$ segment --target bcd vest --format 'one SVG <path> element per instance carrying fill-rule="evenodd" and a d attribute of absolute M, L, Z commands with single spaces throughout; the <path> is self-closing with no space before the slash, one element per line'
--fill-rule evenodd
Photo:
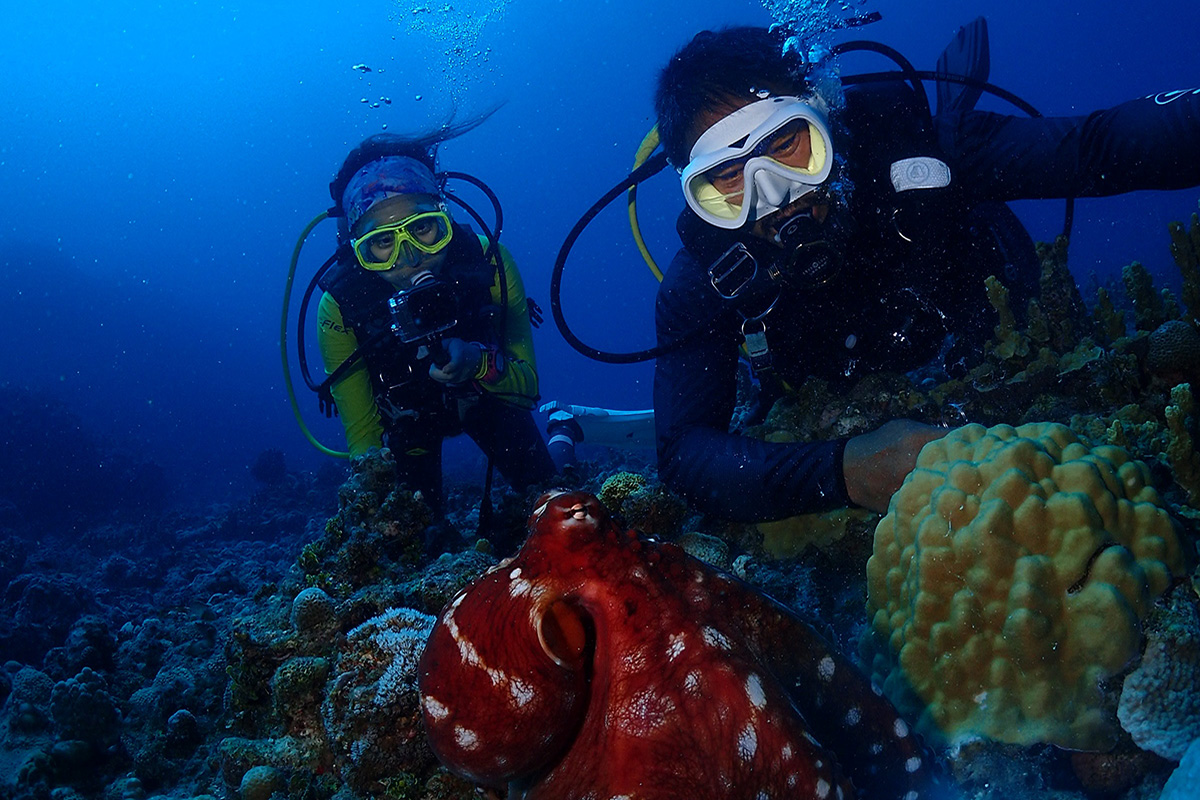
<path fill-rule="evenodd" d="M 913 369 L 937 355 L 951 333 L 964 342 L 986 334 L 994 323 L 981 279 L 992 273 L 1010 287 L 1013 309 L 1022 309 L 1037 285 L 1038 265 L 1031 238 L 1004 203 L 971 201 L 939 146 L 927 103 L 905 82 L 849 86 L 833 134 L 839 169 L 831 180 L 845 183 L 843 199 L 834 198 L 825 226 L 831 230 L 842 265 L 833 278 L 818 286 L 789 279 L 787 266 L 780 267 L 781 280 L 748 296 L 749 311 L 739 307 L 741 316 L 752 316 L 778 295 L 778 302 L 763 320 L 774 366 L 791 383 L 812 375 L 831 380 L 851 379 L 866 371 Z M 728 232 L 706 224 L 686 208 L 677 225 L 683 244 L 705 268 L 739 240 L 763 267 L 786 257 L 775 245 L 748 234 L 748 227 Z"/>
<path fill-rule="evenodd" d="M 345 324 L 354 332 L 369 375 L 376 404 L 386 424 L 395 422 L 396 416 L 444 405 L 447 387 L 428 377 L 429 361 L 417 358 L 422 343 L 403 343 L 392 331 L 392 319 L 389 301 L 398 291 L 380 277 L 362 268 L 349 248 L 342 246 L 336 263 L 318 284 L 337 301 Z M 499 345 L 501 309 L 493 303 L 490 290 L 497 276 L 496 268 L 486 258 L 478 236 L 468 227 L 456 223 L 445 261 L 437 276 L 438 280 L 449 285 L 457 302 L 456 325 L 439 336 Z"/>

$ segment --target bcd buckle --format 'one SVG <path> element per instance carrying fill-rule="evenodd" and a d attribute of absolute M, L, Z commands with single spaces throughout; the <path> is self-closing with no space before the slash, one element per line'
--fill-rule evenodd
<path fill-rule="evenodd" d="M 711 264 L 708 271 L 711 284 L 721 297 L 728 300 L 736 298 L 756 277 L 758 268 L 757 262 L 745 246 L 740 242 L 736 242 Z"/>

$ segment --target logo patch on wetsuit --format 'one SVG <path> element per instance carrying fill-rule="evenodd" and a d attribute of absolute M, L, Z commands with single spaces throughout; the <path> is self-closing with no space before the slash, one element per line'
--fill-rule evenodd
<path fill-rule="evenodd" d="M 898 160 L 891 165 L 890 176 L 894 188 L 898 193 L 914 189 L 942 188 L 949 185 L 951 179 L 950 168 L 939 159 L 931 157 L 916 157 Z"/>

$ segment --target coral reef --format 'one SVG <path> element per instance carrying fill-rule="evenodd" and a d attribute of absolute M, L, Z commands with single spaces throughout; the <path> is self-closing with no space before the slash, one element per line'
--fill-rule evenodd
<path fill-rule="evenodd" d="M 1173 319 L 1160 324 L 1147 338 L 1147 350 L 1145 360 L 1145 368 L 1150 374 L 1168 384 L 1173 385 L 1200 377 L 1200 333 L 1192 323 L 1183 320 Z"/>
<path fill-rule="evenodd" d="M 345 649 L 339 655 L 336 671 L 323 706 L 323 716 L 339 775 L 355 790 L 370 795 L 380 794 L 385 782 L 405 774 L 429 777 L 437 763 L 422 730 L 420 705 L 416 685 L 416 667 L 435 619 L 412 609 L 396 608 L 365 622 L 347 634 Z"/>
<path fill-rule="evenodd" d="M 479 511 L 479 486 L 449 482 L 446 497 L 450 552 L 430 561 L 420 549 L 428 512 L 419 496 L 396 491 L 389 453 L 376 451 L 350 466 L 329 460 L 316 475 L 291 471 L 279 451 L 267 449 L 245 467 L 245 498 L 208 506 L 184 505 L 159 470 L 88 431 L 55 399 L 6 386 L 0 389 L 0 421 L 7 422 L 6 459 L 0 466 L 0 646 L 7 662 L 0 667 L 0 797 L 4 800 L 144 800 L 150 798 L 337 800 L 444 800 L 477 797 L 474 788 L 433 765 L 410 716 L 409 688 L 423 620 L 496 562 L 505 530 L 523 531 L 530 499 L 496 491 L 490 523 Z M 975 613 L 982 630 L 966 637 L 937 669 L 965 671 L 955 708 L 969 707 L 1022 735 L 1031 730 L 1098 730 L 1118 742 L 1108 753 L 1068 753 L 1053 745 L 1001 743 L 961 733 L 943 754 L 968 798 L 1152 800 L 1183 753 L 1162 800 L 1191 797 L 1200 772 L 1190 681 L 1197 635 L 1194 611 L 1177 607 L 1187 584 L 1150 603 L 1164 569 L 1143 566 L 1132 543 L 1097 546 L 1097 531 L 1085 525 L 1055 539 L 1057 549 L 1005 575 L 997 564 L 1021 562 L 1016 541 L 989 532 L 977 557 L 960 570 L 974 598 L 961 586 L 942 605 Z M 1097 287 L 1094 310 L 1087 316 L 1066 267 L 1063 243 L 1042 247 L 1043 276 L 1036 303 L 1023 308 L 998 280 L 988 287 L 1000 323 L 972 362 L 952 359 L 906 375 L 876 374 L 846 386 L 808 380 L 780 399 L 763 419 L 750 375 L 740 374 L 735 429 L 773 441 L 808 441 L 858 434 L 898 416 L 951 426 L 1055 420 L 1085 438 L 1124 449 L 1132 459 L 1113 468 L 1107 448 L 1081 472 L 1155 486 L 1178 519 L 1179 554 L 1194 554 L 1200 518 L 1200 420 L 1190 391 L 1196 379 L 1197 222 L 1170 228 L 1184 289 L 1179 303 L 1138 263 L 1125 268 L 1120 285 Z M 860 513 L 781 521 L 777 533 L 694 514 L 659 485 L 651 455 L 584 445 L 573 480 L 608 499 L 629 524 L 655 534 L 763 589 L 784 605 L 816 616 L 845 650 L 864 638 L 863 573 L 874 515 Z M 1011 649 L 1029 644 L 1039 613 L 1050 620 L 1050 651 L 1027 647 L 1022 713 L 1043 721 L 1004 723 L 1007 670 L 986 635 L 996 610 L 988 591 L 1013 597 Z M 875 642 L 877 665 L 890 664 L 888 690 L 920 710 L 926 704 L 898 672 L 887 642 Z M 1104 520 L 1133 500 L 1083 501 L 1087 516 Z M 1072 723 L 1042 719 L 1073 698 L 1087 706 Z M 951 641 L 964 611 L 930 633 Z M 1066 590 L 1040 592 L 1061 565 Z M 916 587 L 933 559 L 928 554 L 908 576 Z M 1021 482 L 1002 474 L 992 491 L 1008 493 Z M 929 521 L 915 532 L 914 546 L 937 532 Z M 907 612 L 912 620 L 934 604 L 925 601 Z M 1102 665 L 1089 674 L 1087 648 Z M 976 529 L 957 531 L 966 547 Z M 945 512 L 950 490 L 937 489 Z"/>
<path fill-rule="evenodd" d="M 869 548 L 871 527 L 878 518 L 875 514 L 857 509 L 840 509 L 829 513 L 801 515 L 772 522 L 758 523 L 756 527 L 763 537 L 762 548 L 767 555 L 780 560 L 800 556 L 809 546 L 827 552 L 854 550 L 861 556 L 861 564 L 869 553 L 863 553 L 864 548 Z"/>
<path fill-rule="evenodd" d="M 334 597 L 343 599 L 354 592 L 378 582 L 385 574 L 406 571 L 420 564 L 423 553 L 423 533 L 433 520 L 432 513 L 419 494 L 396 487 L 394 459 L 386 448 L 372 451 L 351 460 L 352 476 L 338 491 L 338 512 L 325 525 L 325 535 L 305 547 L 297 561 L 310 585 L 319 587 Z"/>
<path fill-rule="evenodd" d="M 679 533 L 689 512 L 685 502 L 671 492 L 655 478 L 649 478 L 639 473 L 619 472 L 605 480 L 597 495 L 605 505 L 624 520 L 628 526 L 655 536 L 673 537 Z"/>
<path fill-rule="evenodd" d="M 1152 277 L 1140 262 L 1134 261 L 1125 267 L 1122 272 L 1122 279 L 1126 293 L 1132 304 L 1135 315 L 1135 326 L 1137 330 L 1146 331 L 1156 330 L 1169 319 L 1175 316 L 1173 297 L 1168 293 L 1160 293 L 1155 289 Z"/>
<path fill-rule="evenodd" d="M 1200 323 L 1200 215 L 1192 213 L 1189 227 L 1180 222 L 1169 223 L 1168 228 L 1171 241 L 1170 249 L 1174 260 L 1181 273 L 1182 281 L 1182 296 L 1188 320 L 1194 324 Z"/>
<path fill-rule="evenodd" d="M 1192 741 L 1200 739 L 1200 673 L 1200 611 L 1196 595 L 1181 583 L 1148 617 L 1145 633 L 1147 638 L 1144 655 L 1138 667 L 1125 677 L 1117 713 L 1123 727 L 1140 747 L 1172 760 L 1180 760 Z"/>
<path fill-rule="evenodd" d="M 1195 425 L 1195 404 L 1190 385 L 1185 383 L 1175 386 L 1170 392 L 1171 402 L 1164 410 L 1168 434 L 1165 454 L 1177 483 L 1186 493 L 1188 503 L 1195 508 L 1200 508 L 1200 454 L 1196 450 L 1192 431 Z"/>
<path fill-rule="evenodd" d="M 967 425 L 926 446 L 876 531 L 874 552 L 868 564 L 868 605 L 873 635 L 863 640 L 874 653 L 874 671 L 896 702 L 911 705 L 914 692 L 922 702 L 920 728 L 950 740 L 976 735 L 1018 744 L 1045 742 L 1078 749 L 1107 749 L 1118 737 L 1115 709 L 1103 686 L 1140 653 L 1140 627 L 1154 601 L 1186 567 L 1178 531 L 1150 484 L 1146 468 L 1119 448 L 1103 445 L 1091 448 L 1060 424 L 1030 424 L 1019 427 Z"/>

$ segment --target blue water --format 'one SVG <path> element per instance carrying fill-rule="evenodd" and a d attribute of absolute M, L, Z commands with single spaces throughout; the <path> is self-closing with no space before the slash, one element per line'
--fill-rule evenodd
<path fill-rule="evenodd" d="M 476 173 L 499 193 L 506 213 L 503 239 L 519 260 L 529 293 L 548 311 L 548 279 L 559 245 L 575 219 L 631 166 L 635 148 L 652 123 L 651 98 L 657 69 L 701 27 L 772 21 L 757 0 L 611 0 L 604 2 L 461 0 L 426 5 L 368 0 L 217 3 L 67 2 L 8 4 L 0 17 L 0 257 L 6 284 L 0 328 L 0 379 L 68 402 L 91 429 L 120 438 L 201 497 L 245 490 L 248 466 L 263 448 L 281 448 L 294 468 L 314 468 L 322 457 L 301 438 L 284 391 L 278 346 L 281 302 L 289 255 L 304 224 L 330 204 L 327 183 L 349 147 L 374 132 L 420 130 L 440 122 L 457 106 L 465 116 L 504 103 L 488 124 L 442 149 L 442 167 Z M 928 68 L 958 27 L 980 13 L 990 20 L 994 80 L 1050 115 L 1082 113 L 1154 92 L 1200 84 L 1200 12 L 1194 2 L 1162 0 L 1149 12 L 1112 0 L 1087 4 L 876 0 L 854 7 L 883 12 L 883 21 L 855 33 L 895 45 L 919 68 Z M 579 335 L 595 346 L 625 351 L 651 345 L 654 280 L 632 245 L 622 203 L 616 203 L 580 239 L 565 278 L 564 306 Z M 1086 291 L 1092 272 L 1107 281 L 1136 258 L 1167 281 L 1175 278 L 1163 226 L 1196 210 L 1198 190 L 1078 202 L 1071 264 Z M 650 405 L 652 367 L 598 365 L 571 351 L 548 320 L 536 337 L 545 399 L 633 409 Z M 675 247 L 674 218 L 681 204 L 676 184 L 665 173 L 642 190 L 642 222 L 649 245 L 664 267 Z M 1061 224 L 1062 203 L 1017 204 L 1036 239 L 1050 238 Z M 332 223 L 313 236 L 301 262 L 296 295 L 332 246 Z M 315 400 L 300 386 L 300 405 L 318 436 L 332 447 L 343 445 L 340 424 L 317 417 Z M 469 447 L 453 451 L 469 462 Z"/>

